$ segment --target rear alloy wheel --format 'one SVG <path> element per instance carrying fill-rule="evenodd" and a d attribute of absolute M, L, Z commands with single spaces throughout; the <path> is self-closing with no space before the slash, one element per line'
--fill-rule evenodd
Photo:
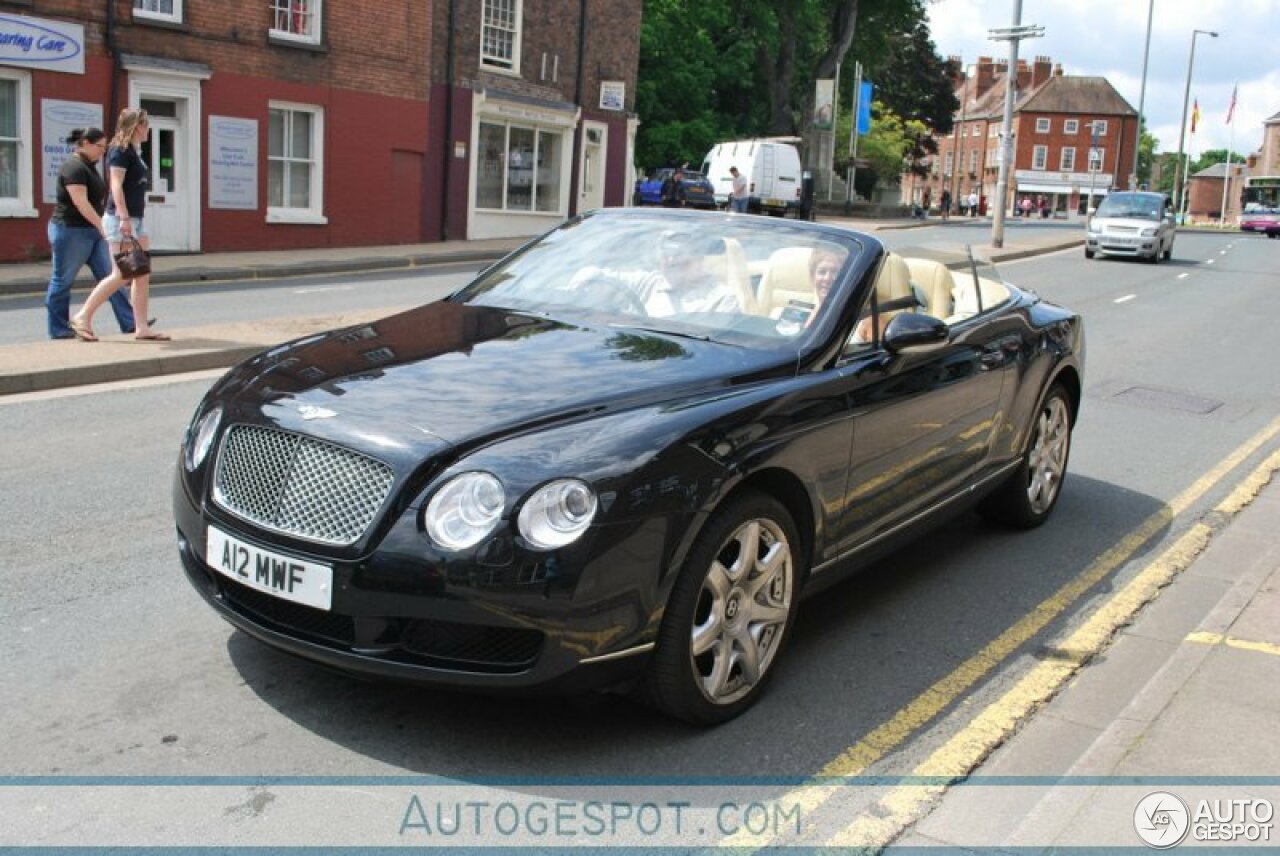
<path fill-rule="evenodd" d="M 1095 251 L 1087 248 L 1084 251 L 1085 259 L 1093 259 L 1095 255 Z"/>
<path fill-rule="evenodd" d="M 979 513 L 988 519 L 1021 528 L 1032 528 L 1040 525 L 1047 519 L 1058 499 L 1065 476 L 1069 457 L 1072 425 L 1069 398 L 1061 384 L 1054 384 L 1041 405 L 1034 423 L 1031 440 L 1020 464 L 1011 477 L 978 507 Z"/>
<path fill-rule="evenodd" d="M 735 499 L 718 511 L 698 538 L 673 587 L 644 691 L 651 703 L 668 714 L 698 724 L 722 723 L 744 712 L 761 694 L 793 621 L 798 603 L 801 558 L 797 551 L 799 540 L 792 518 L 776 499 L 753 491 Z"/>

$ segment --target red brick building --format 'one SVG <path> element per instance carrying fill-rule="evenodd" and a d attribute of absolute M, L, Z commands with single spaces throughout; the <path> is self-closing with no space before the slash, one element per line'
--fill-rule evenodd
<path fill-rule="evenodd" d="M 1096 195 L 1103 195 L 1111 188 L 1127 187 L 1134 162 L 1138 115 L 1104 77 L 1066 76 L 1048 57 L 1036 57 L 1032 63 L 1020 61 L 1016 73 L 1013 118 L 1014 155 L 1005 204 L 1011 207 L 1026 196 L 1037 202 L 1043 198 L 1053 212 L 1084 211 L 1091 185 Z M 930 159 L 928 179 L 904 180 L 905 201 L 920 202 L 927 187 L 933 205 L 937 205 L 945 188 L 950 190 L 954 205 L 972 192 L 978 192 L 985 211 L 996 192 L 1008 62 L 982 57 L 970 72 L 960 69 L 958 59 L 954 59 L 956 94 L 961 106 L 955 115 L 954 133 L 939 140 L 939 153 Z M 1098 143 L 1091 153 L 1091 130 L 1097 127 Z"/>
<path fill-rule="evenodd" d="M 636 123 L 632 114 L 638 53 L 640 5 L 624 0 L 395 0 L 377 3 L 335 0 L 0 0 L 0 262 L 47 254 L 45 231 L 57 168 L 69 152 L 60 139 L 74 126 L 97 125 L 111 132 L 120 108 L 143 106 L 152 115 L 152 136 L 143 150 L 152 171 L 147 216 L 154 248 L 180 252 L 370 245 L 505 235 L 533 235 L 590 206 L 624 203 Z"/>

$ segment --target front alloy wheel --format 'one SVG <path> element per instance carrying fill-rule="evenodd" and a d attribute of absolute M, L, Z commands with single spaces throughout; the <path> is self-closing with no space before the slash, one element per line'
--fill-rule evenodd
<path fill-rule="evenodd" d="M 679 718 L 705 724 L 727 721 L 755 702 L 770 675 L 796 611 L 800 561 L 798 536 L 789 514 L 774 498 L 751 492 L 733 500 L 714 516 L 695 544 L 672 591 L 646 689 L 650 700 L 663 710 Z"/>
<path fill-rule="evenodd" d="M 1047 393 L 1035 416 L 1029 445 L 1020 464 L 1008 479 L 978 506 L 978 512 L 988 520 L 1021 528 L 1033 528 L 1044 522 L 1048 517 L 1060 495 L 1068 463 L 1072 427 L 1069 395 L 1062 385 L 1055 383 Z"/>

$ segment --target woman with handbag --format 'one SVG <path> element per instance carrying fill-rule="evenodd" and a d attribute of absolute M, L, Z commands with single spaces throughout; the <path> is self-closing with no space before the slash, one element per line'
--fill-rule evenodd
<path fill-rule="evenodd" d="M 103 223 L 115 265 L 111 273 L 97 284 L 79 313 L 71 319 L 71 327 L 82 340 L 93 341 L 92 320 L 97 309 L 123 285 L 127 278 L 132 279 L 132 300 L 137 320 L 135 339 L 146 342 L 163 342 L 171 340 L 167 335 L 153 331 L 149 325 L 149 241 L 144 224 L 146 193 L 149 186 L 149 170 L 137 148 L 149 135 L 148 115 L 145 110 L 127 108 L 121 112 L 108 157 L 110 191 Z"/>
<path fill-rule="evenodd" d="M 112 268 L 101 217 L 104 209 L 106 187 L 96 167 L 105 150 L 107 142 L 105 132 L 96 128 L 76 128 L 65 140 L 75 149 L 60 168 L 57 180 L 56 203 L 47 229 L 52 255 L 52 272 L 46 297 L 48 335 L 52 339 L 74 339 L 75 334 L 69 323 L 71 287 L 80 269 L 87 263 L 97 280 L 107 276 Z M 110 298 L 121 332 L 134 332 L 134 317 L 126 295 L 120 292 Z"/>

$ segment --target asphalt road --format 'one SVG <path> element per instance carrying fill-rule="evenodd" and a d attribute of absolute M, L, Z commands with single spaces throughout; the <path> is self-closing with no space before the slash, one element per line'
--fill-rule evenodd
<path fill-rule="evenodd" d="M 471 782 L 494 777 L 803 776 L 814 774 L 923 695 L 1280 414 L 1280 375 L 1274 371 L 1272 319 L 1280 310 L 1274 277 L 1280 246 L 1263 238 L 1182 234 L 1172 262 L 1157 266 L 1114 260 L 1086 261 L 1078 249 L 1001 266 L 1007 278 L 1085 313 L 1087 323 L 1086 393 L 1066 486 L 1053 520 L 1038 531 L 1016 534 L 965 517 L 805 605 L 793 641 L 769 694 L 743 718 L 704 732 L 665 719 L 624 698 L 508 700 L 357 682 L 292 660 L 234 631 L 203 606 L 178 569 L 168 494 L 182 430 L 209 377 L 0 399 L 0 520 L 0 684 L 6 687 L 6 715 L 0 719 L 1 773 L 8 776 L 430 775 Z M 873 772 L 903 773 L 1034 662 L 1104 594 L 1131 574 L 1133 562 L 1123 565 L 968 686 L 963 685 L 917 728 L 894 731 Z M 1231 487 L 1228 476 L 1132 556 L 1148 556 Z M 417 284 L 388 278 L 368 283 L 370 294 Z"/>

